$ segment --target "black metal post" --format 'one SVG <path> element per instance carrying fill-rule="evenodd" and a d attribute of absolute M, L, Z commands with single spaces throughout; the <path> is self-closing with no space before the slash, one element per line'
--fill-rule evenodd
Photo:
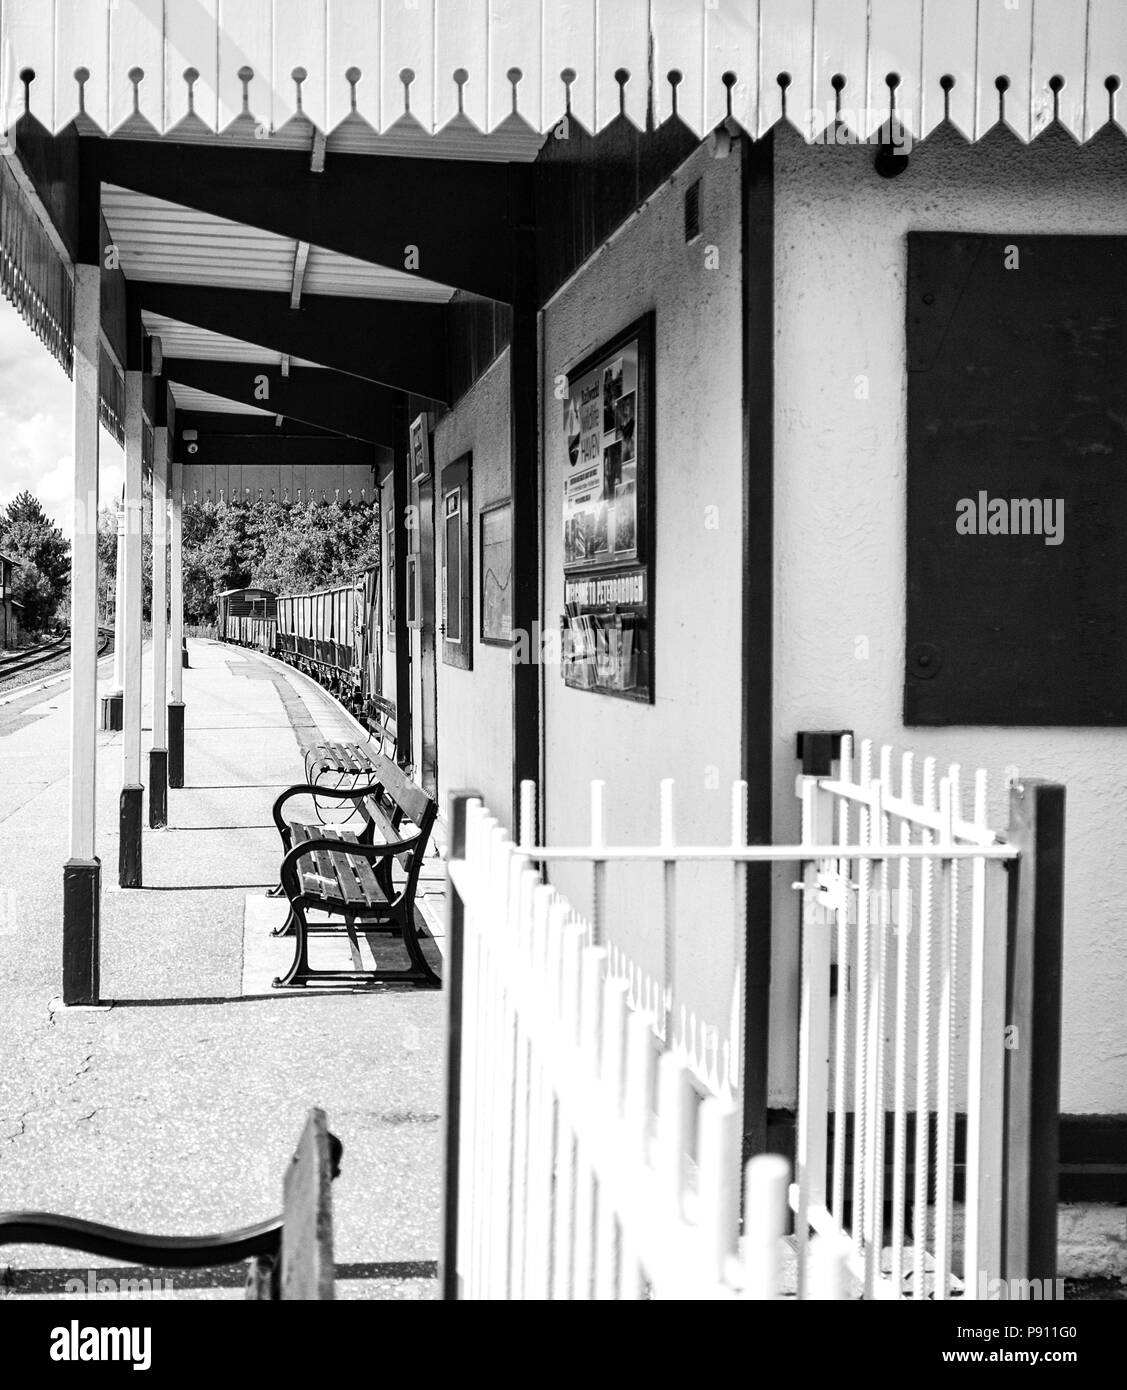
<path fill-rule="evenodd" d="M 100 988 L 100 912 L 101 862 L 96 858 L 91 861 L 68 860 L 64 866 L 63 927 L 63 1000 L 66 1005 L 93 1004 L 98 1001 Z"/>
<path fill-rule="evenodd" d="M 143 886 L 142 865 L 142 836 L 144 787 L 139 784 L 127 784 L 122 787 L 119 802 L 119 888 L 137 888 Z"/>
<path fill-rule="evenodd" d="M 185 706 L 183 702 L 176 701 L 168 703 L 168 785 L 175 789 L 184 788 L 184 746 Z"/>
<path fill-rule="evenodd" d="M 1059 1114 L 1065 789 L 1061 785 L 1029 779 L 1011 789 L 1009 837 L 1022 853 L 1010 866 L 1004 1070 L 1002 1270 L 1006 1279 L 1041 1280 L 1042 1297 L 1052 1297 L 1056 1275 L 1059 1174 Z"/>
<path fill-rule="evenodd" d="M 166 827 L 167 821 L 168 753 L 166 749 L 150 749 L 149 762 L 149 826 L 153 829 Z"/>
<path fill-rule="evenodd" d="M 443 974 L 447 1003 L 446 1057 L 443 1155 L 442 1240 L 439 1265 L 439 1282 L 443 1301 L 457 1301 L 460 1295 L 458 1267 L 459 1168 L 464 950 L 463 928 L 464 905 L 453 883 L 447 880 L 446 955 Z M 449 799 L 449 860 L 461 859 L 465 853 L 466 808 L 468 801 L 479 796 L 475 791 L 452 792 Z"/>

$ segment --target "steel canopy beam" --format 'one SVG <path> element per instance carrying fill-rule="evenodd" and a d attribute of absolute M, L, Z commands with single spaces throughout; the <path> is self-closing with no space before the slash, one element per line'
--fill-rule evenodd
<path fill-rule="evenodd" d="M 370 469 L 373 464 L 372 444 L 342 436 L 325 435 L 288 435 L 279 430 L 272 434 L 253 434 L 201 432 L 196 440 L 186 441 L 181 432 L 175 441 L 173 458 L 176 462 L 193 466 L 266 466 L 289 467 L 346 466 L 359 465 Z M 196 446 L 196 453 L 188 452 L 191 443 Z"/>
<path fill-rule="evenodd" d="M 180 358 L 168 358 L 163 366 L 170 381 L 245 405 L 273 411 L 277 415 L 362 440 L 390 445 L 392 434 L 391 410 L 398 393 L 378 384 L 329 369 L 290 367 L 287 375 L 278 365 Z"/>
<path fill-rule="evenodd" d="M 140 307 L 154 313 L 361 378 L 448 404 L 447 311 L 444 304 L 303 294 L 300 309 L 290 308 L 290 293 L 224 288 L 176 283 L 130 281 L 130 288 Z"/>
<path fill-rule="evenodd" d="M 223 218 L 491 298 L 506 300 L 511 291 L 510 171 L 506 163 L 333 153 L 320 173 L 311 169 L 308 151 L 285 149 L 231 147 L 82 137 L 83 156 L 89 148 L 101 181 Z"/>

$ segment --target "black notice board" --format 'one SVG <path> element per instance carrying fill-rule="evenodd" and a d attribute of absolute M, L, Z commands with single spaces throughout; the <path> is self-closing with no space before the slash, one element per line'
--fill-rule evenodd
<path fill-rule="evenodd" d="M 908 238 L 907 338 L 908 358 L 907 583 L 904 718 L 908 725 L 1127 725 L 1127 253 L 1127 237 L 912 234 Z"/>

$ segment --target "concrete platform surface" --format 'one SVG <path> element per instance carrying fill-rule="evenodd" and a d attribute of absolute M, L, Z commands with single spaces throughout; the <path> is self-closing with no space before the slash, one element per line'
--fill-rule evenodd
<path fill-rule="evenodd" d="M 298 673 L 248 651 L 193 640 L 185 676 L 186 787 L 169 792 L 169 827 L 144 833 L 144 889 L 117 889 L 121 734 L 98 734 L 98 851 L 102 861 L 102 1009 L 61 1008 L 61 901 L 67 830 L 69 693 L 66 685 L 32 693 L 0 708 L 0 1180 L 0 1209 L 48 1209 L 155 1232 L 193 1234 L 242 1226 L 280 1211 L 282 1177 L 310 1106 L 321 1105 L 345 1147 L 341 1177 L 333 1184 L 339 1297 L 428 1298 L 436 1294 L 443 1010 L 442 993 L 393 986 L 359 993 L 282 993 L 262 987 L 262 961 L 288 958 L 288 944 L 264 942 L 280 905 L 264 896 L 276 879 L 281 847 L 269 811 L 280 790 L 303 779 L 300 742 L 356 736 L 339 707 Z M 67 1252 L 8 1246 L 0 1251 L 0 1297 L 64 1297 L 67 1279 L 111 1263 Z M 241 1269 L 185 1275 L 166 1297 L 239 1297 Z M 427 921 L 440 921 L 441 861 L 426 869 Z M 151 690 L 145 681 L 145 769 L 151 734 Z M 260 964 L 248 972 L 248 951 Z"/>

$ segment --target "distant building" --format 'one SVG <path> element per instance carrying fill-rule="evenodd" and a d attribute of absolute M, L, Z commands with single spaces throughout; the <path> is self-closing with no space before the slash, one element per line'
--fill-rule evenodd
<path fill-rule="evenodd" d="M 15 567 L 18 562 L 11 557 L 0 552 L 0 648 L 6 649 L 15 646 L 19 631 L 19 620 L 22 613 L 22 606 L 12 598 L 12 585 Z"/>

